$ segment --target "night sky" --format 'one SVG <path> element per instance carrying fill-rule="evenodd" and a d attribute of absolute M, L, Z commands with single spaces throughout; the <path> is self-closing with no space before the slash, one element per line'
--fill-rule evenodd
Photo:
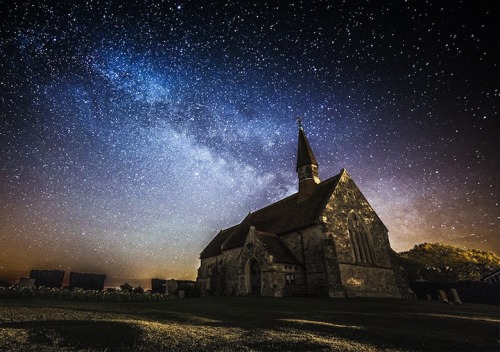
<path fill-rule="evenodd" d="M 135 1 L 0 1 L 0 277 L 29 273 L 30 268 L 105 273 L 110 280 L 164 278 L 195 279 L 199 253 L 219 230 L 238 223 L 250 212 L 296 192 L 297 116 L 301 117 L 324 181 L 345 167 L 389 230 L 391 246 L 399 252 L 421 242 L 438 242 L 499 252 L 499 182 L 500 8 L 498 1 Z"/>

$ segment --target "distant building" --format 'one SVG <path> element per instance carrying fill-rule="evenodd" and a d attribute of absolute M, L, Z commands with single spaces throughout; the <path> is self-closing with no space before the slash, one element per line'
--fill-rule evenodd
<path fill-rule="evenodd" d="M 166 293 L 169 294 L 174 294 L 178 288 L 178 286 L 179 286 L 177 281 L 173 279 L 169 279 L 171 280 L 166 280 Z"/>
<path fill-rule="evenodd" d="M 151 290 L 152 293 L 171 294 L 172 294 L 177 290 L 178 286 L 178 285 L 177 281 L 172 279 L 168 280 L 158 279 L 152 279 L 151 282 L 152 289 Z"/>
<path fill-rule="evenodd" d="M 62 284 L 64 278 L 65 272 L 61 270 L 32 270 L 30 273 L 30 278 L 35 279 L 34 286 L 42 286 L 52 288 L 61 288 Z"/>
<path fill-rule="evenodd" d="M 151 293 L 156 293 L 165 294 L 166 292 L 166 280 L 154 278 L 154 279 L 151 280 Z"/>
<path fill-rule="evenodd" d="M 298 136 L 297 170 L 299 182 L 298 192 L 286 198 L 247 215 L 241 223 L 220 231 L 200 254 L 201 264 L 198 270 L 197 282 L 203 294 L 283 296 L 304 294 L 334 297 L 400 297 L 407 289 L 402 278 L 397 273 L 392 259 L 387 229 L 346 171 L 342 169 L 339 174 L 321 182 L 318 175 L 318 165 L 303 129 L 300 125 Z"/>
<path fill-rule="evenodd" d="M 103 290 L 106 277 L 106 275 L 102 274 L 81 273 L 75 272 L 70 272 L 69 287 L 71 289 L 80 288 L 86 290 Z"/>

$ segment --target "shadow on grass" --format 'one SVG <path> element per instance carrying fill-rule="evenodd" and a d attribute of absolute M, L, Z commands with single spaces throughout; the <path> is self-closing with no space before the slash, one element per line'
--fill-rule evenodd
<path fill-rule="evenodd" d="M 139 328 L 124 322 L 104 321 L 83 321 L 54 320 L 50 321 L 22 322 L 2 324 L 2 328 L 21 329 L 28 331 L 28 341 L 32 344 L 45 346 L 60 347 L 66 346 L 86 349 L 94 348 L 125 349 L 129 348 L 135 344 L 141 336 L 141 332 Z"/>
<path fill-rule="evenodd" d="M 364 300 L 340 301 L 301 301 L 293 300 L 289 301 L 242 299 L 227 298 L 196 301 L 186 310 L 181 301 L 177 307 L 170 305 L 168 310 L 142 312 L 138 314 L 161 321 L 211 327 L 241 328 L 251 334 L 262 330 L 273 331 L 279 337 L 285 336 L 287 332 L 295 333 L 300 332 L 333 341 L 338 338 L 362 344 L 386 348 L 421 351 L 449 350 L 458 351 L 483 350 L 498 350 L 498 320 L 494 321 L 476 312 L 482 308 L 422 304 L 418 302 Z M 294 343 L 278 338 L 270 345 L 251 338 L 245 341 L 245 346 L 258 350 L 293 350 Z M 327 346 L 310 341 L 303 340 L 299 349 L 306 350 L 322 349 Z"/>
<path fill-rule="evenodd" d="M 387 349 L 419 351 L 500 351 L 498 336 L 499 326 L 498 307 L 477 306 L 469 305 L 455 306 L 416 301 L 368 299 L 364 300 L 274 299 L 239 297 L 216 297 L 196 300 L 180 300 L 150 304 L 142 303 L 48 303 L 58 309 L 110 314 L 118 320 L 125 318 L 158 323 L 167 328 L 158 330 L 158 336 L 168 335 L 168 324 L 181 325 L 180 333 L 174 336 L 176 350 L 328 350 L 335 346 L 337 350 L 363 350 L 363 346 L 369 349 Z M 25 329 L 30 335 L 30 339 L 45 347 L 54 341 L 52 346 L 75 346 L 83 349 L 100 347 L 112 350 L 125 350 L 136 344 L 147 346 L 157 346 L 156 340 L 146 343 L 148 332 L 141 336 L 141 327 L 119 321 L 53 321 L 46 322 L 1 324 L 1 327 Z M 209 338 L 195 342 L 188 333 L 183 337 L 183 325 L 189 331 L 195 331 L 199 328 Z M 242 335 L 239 341 L 224 336 L 225 328 Z M 165 345 L 159 344 L 159 349 L 165 349 Z M 170 346 L 171 341 L 167 339 L 165 343 Z M 32 307 L 38 309 L 34 301 Z"/>
<path fill-rule="evenodd" d="M 255 340 L 249 341 L 244 346 L 250 350 L 257 351 L 330 351 L 330 345 L 316 342 L 308 341 L 298 341 L 300 342 L 292 341 L 256 341 Z"/>

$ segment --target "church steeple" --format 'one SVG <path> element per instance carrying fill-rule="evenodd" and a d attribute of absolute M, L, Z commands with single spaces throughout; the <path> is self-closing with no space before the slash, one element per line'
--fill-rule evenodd
<path fill-rule="evenodd" d="M 318 174 L 318 164 L 310 146 L 302 126 L 300 118 L 298 118 L 299 129 L 298 140 L 297 163 L 296 170 L 298 174 L 299 182 L 299 201 L 306 198 L 313 193 L 320 181 Z"/>

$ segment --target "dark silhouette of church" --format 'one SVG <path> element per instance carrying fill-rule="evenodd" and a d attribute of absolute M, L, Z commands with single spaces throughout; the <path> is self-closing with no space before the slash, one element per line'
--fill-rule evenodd
<path fill-rule="evenodd" d="M 372 297 L 400 297 L 406 288 L 394 264 L 393 253 L 389 243 L 387 229 L 344 168 L 339 174 L 321 182 L 318 176 L 318 164 L 303 129 L 299 124 L 297 162 L 296 169 L 299 181 L 299 192 L 249 214 L 238 224 L 220 231 L 200 254 L 201 264 L 198 270 L 197 282 L 203 294 L 226 295 L 256 295 L 280 297 L 290 295 L 313 295 L 335 297 L 367 296 Z"/>

